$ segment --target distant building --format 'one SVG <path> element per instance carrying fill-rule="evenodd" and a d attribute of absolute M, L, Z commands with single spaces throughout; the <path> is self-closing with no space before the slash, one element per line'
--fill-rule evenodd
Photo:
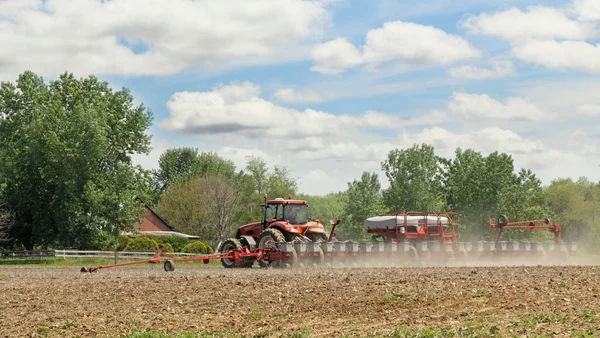
<path fill-rule="evenodd" d="M 162 218 L 150 207 L 142 201 L 146 209 L 146 212 L 140 223 L 136 222 L 134 225 L 139 231 L 140 234 L 149 235 L 162 236 L 173 235 L 185 237 L 189 239 L 199 239 L 199 236 L 190 235 L 178 232 L 177 232 L 175 228 L 170 225 Z M 123 232 L 122 235 L 132 235 L 132 233 Z M 142 200 L 138 198 L 140 201 Z"/>

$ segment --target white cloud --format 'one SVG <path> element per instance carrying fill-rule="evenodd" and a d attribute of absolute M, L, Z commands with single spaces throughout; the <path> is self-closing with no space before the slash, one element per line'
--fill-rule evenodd
<path fill-rule="evenodd" d="M 490 14 L 485 13 L 480 15 L 467 17 L 461 24 L 472 33 L 494 36 L 509 40 L 521 40 L 530 38 L 547 39 L 556 38 L 576 40 L 582 40 L 595 37 L 599 34 L 595 25 L 591 23 L 581 22 L 568 18 L 563 11 L 553 7 L 531 6 L 524 12 L 517 8 L 513 8 L 503 11 Z"/>
<path fill-rule="evenodd" d="M 600 105 L 598 104 L 585 104 L 577 106 L 576 111 L 580 113 L 581 114 L 591 117 L 600 117 Z"/>
<path fill-rule="evenodd" d="M 244 1 L 176 0 L 161 2 L 150 2 L 142 0 L 115 0 L 108 2 L 92 0 L 56 0 L 40 1 L 6 0 L 0 2 L 0 45 L 11 48 L 0 48 L 0 76 L 13 76 L 28 68 L 43 75 L 54 75 L 66 70 L 79 73 L 138 75 L 162 75 L 174 73 L 183 68 L 206 64 L 219 64 L 231 62 L 246 62 L 283 52 L 291 45 L 314 38 L 329 17 L 323 3 L 313 1 L 291 0 L 273 2 L 266 0 Z M 126 46 L 141 46 L 141 49 Z"/>
<path fill-rule="evenodd" d="M 451 77 L 461 79 L 477 80 L 492 79 L 497 79 L 506 77 L 514 75 L 516 73 L 514 65 L 511 61 L 492 61 L 492 69 L 481 68 L 474 66 L 463 66 L 450 69 L 448 73 Z"/>
<path fill-rule="evenodd" d="M 595 46 L 583 41 L 564 41 L 560 42 L 552 40 L 531 40 L 513 47 L 513 52 L 519 59 L 541 65 L 549 68 L 564 69 L 570 68 L 585 71 L 591 73 L 600 73 L 600 43 Z"/>
<path fill-rule="evenodd" d="M 361 53 L 356 47 L 344 38 L 337 38 L 337 39 L 318 45 L 313 48 L 312 55 L 317 64 L 311 67 L 311 70 L 321 73 L 330 75 L 334 74 L 338 74 L 349 68 L 355 67 L 363 62 Z"/>
<path fill-rule="evenodd" d="M 212 91 L 204 92 L 180 92 L 173 94 L 167 105 L 171 116 L 160 123 L 167 131 L 174 131 L 186 134 L 229 134 L 242 135 L 254 138 L 302 138 L 339 133 L 347 133 L 360 128 L 394 129 L 402 126 L 426 123 L 432 122 L 423 117 L 413 120 L 404 120 L 396 116 L 371 111 L 358 115 L 336 115 L 311 109 L 306 109 L 302 111 L 279 106 L 260 97 L 261 87 L 249 82 L 217 86 Z"/>
<path fill-rule="evenodd" d="M 363 55 L 365 62 L 377 64 L 398 59 L 411 63 L 435 63 L 448 64 L 460 60 L 468 59 L 479 56 L 480 52 L 459 36 L 448 34 L 442 30 L 434 27 L 408 22 L 395 21 L 385 23 L 383 27 L 369 31 L 366 37 L 366 43 L 363 47 Z"/>
<path fill-rule="evenodd" d="M 285 102 L 308 102 L 312 103 L 324 101 L 325 97 L 314 90 L 310 89 L 305 91 L 297 91 L 292 88 L 281 88 L 274 93 L 275 97 Z"/>
<path fill-rule="evenodd" d="M 483 119 L 516 120 L 528 120 L 535 121 L 554 119 L 554 114 L 545 111 L 538 106 L 522 98 L 514 97 L 508 97 L 504 103 L 498 101 L 485 94 L 453 93 L 452 100 L 448 103 L 448 107 L 452 113 L 453 120 L 459 120 L 472 118 Z"/>
<path fill-rule="evenodd" d="M 409 146 L 413 144 L 428 143 L 433 145 L 445 156 L 453 156 L 454 152 L 457 147 L 466 148 L 470 148 L 487 153 L 495 151 L 506 152 L 514 154 L 531 154 L 543 152 L 550 149 L 540 141 L 536 140 L 526 139 L 514 132 L 510 130 L 494 127 L 490 127 L 479 130 L 474 130 L 461 133 L 456 132 L 440 127 L 435 126 L 430 128 L 426 128 L 416 133 L 404 133 L 399 136 L 404 146 Z"/>
<path fill-rule="evenodd" d="M 470 59 L 480 56 L 480 51 L 473 47 L 465 40 L 459 36 L 448 34 L 442 30 L 431 26 L 426 26 L 409 22 L 395 21 L 385 23 L 382 28 L 370 30 L 366 36 L 364 45 L 358 48 L 345 39 L 340 38 L 315 46 L 313 50 L 313 57 L 316 63 L 311 70 L 326 74 L 338 74 L 349 68 L 364 64 L 371 67 L 396 60 L 411 64 L 450 64 L 456 61 Z"/>
<path fill-rule="evenodd" d="M 575 0 L 574 3 L 575 10 L 578 12 L 580 20 L 600 21 L 600 2 L 597 0 Z"/>

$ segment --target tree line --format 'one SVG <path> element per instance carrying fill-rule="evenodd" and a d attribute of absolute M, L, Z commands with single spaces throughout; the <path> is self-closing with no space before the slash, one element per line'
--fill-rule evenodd
<path fill-rule="evenodd" d="M 548 218 L 562 222 L 565 239 L 595 243 L 599 234 L 595 216 L 599 209 L 600 185 L 583 177 L 577 180 L 558 178 L 545 186 L 531 170 L 515 167 L 511 155 L 494 151 L 486 156 L 472 149 L 456 149 L 453 159 L 437 156 L 432 144 L 416 144 L 409 148 L 391 150 L 380 166 L 385 177 L 366 171 L 348 184 L 346 190 L 319 196 L 305 194 L 298 190 L 298 180 L 286 166 L 268 164 L 261 157 L 248 157 L 244 167 L 240 168 L 218 154 L 185 147 L 168 149 L 160 156 L 157 170 L 147 170 L 132 163 L 132 154 L 148 154 L 151 137 L 148 132 L 154 114 L 142 104 L 134 105 L 134 100 L 128 89 L 116 90 L 93 76 L 79 79 L 67 73 L 48 83 L 32 72 L 25 72 L 14 82 L 0 83 L 0 182 L 0 248 L 66 248 L 93 249 L 115 239 L 121 231 L 135 231 L 134 224 L 146 213 L 141 200 L 150 205 L 178 231 L 199 236 L 212 246 L 234 234 L 238 226 L 261 219 L 261 209 L 249 207 L 261 203 L 265 192 L 272 198 L 290 195 L 309 201 L 311 218 L 341 219 L 343 223 L 335 231 L 341 239 L 368 240 L 362 224 L 365 219 L 374 215 L 404 211 L 455 211 L 461 215 L 461 235 L 466 239 L 479 239 L 487 234 L 487 219 L 503 214 L 514 220 Z M 507 234 L 509 238 L 540 240 L 545 234 L 515 231 Z M 381 179 L 387 179 L 388 187 L 382 190 Z"/>

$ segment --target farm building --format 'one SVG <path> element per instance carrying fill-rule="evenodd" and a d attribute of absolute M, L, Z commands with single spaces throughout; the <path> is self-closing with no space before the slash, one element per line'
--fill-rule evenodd
<path fill-rule="evenodd" d="M 199 239 L 199 237 L 197 236 L 177 232 L 175 228 L 170 225 L 153 210 L 152 208 L 142 201 L 144 204 L 146 211 L 141 221 L 134 224 L 138 230 L 140 234 L 147 235 L 162 236 L 169 235 L 173 235 L 185 237 L 189 239 Z M 123 232 L 122 235 L 132 235 L 131 233 Z"/>

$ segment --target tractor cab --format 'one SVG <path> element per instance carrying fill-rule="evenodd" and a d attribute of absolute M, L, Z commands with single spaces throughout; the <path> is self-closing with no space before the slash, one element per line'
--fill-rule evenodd
<path fill-rule="evenodd" d="M 309 205 L 303 200 L 294 200 L 290 199 L 286 200 L 280 198 L 266 202 L 264 218 L 263 223 L 266 225 L 274 222 L 281 221 L 286 222 L 292 225 L 306 225 L 309 221 L 309 215 L 308 211 Z"/>

